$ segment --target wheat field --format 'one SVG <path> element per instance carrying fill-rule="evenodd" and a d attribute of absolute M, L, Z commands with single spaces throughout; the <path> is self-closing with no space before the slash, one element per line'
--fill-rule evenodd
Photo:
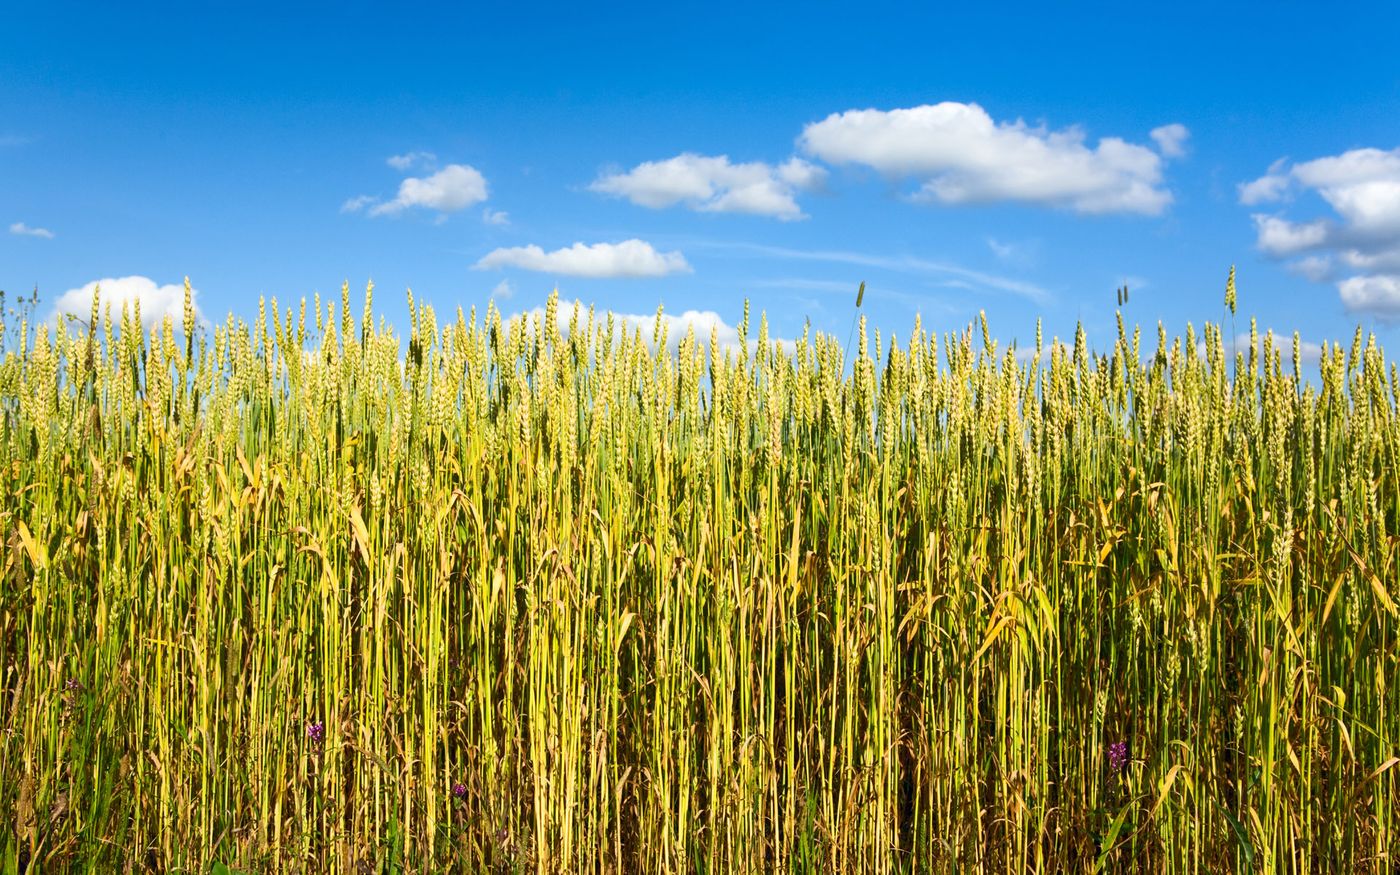
<path fill-rule="evenodd" d="M 1392 872 L 1400 839 L 1400 697 L 1397 693 L 1400 499 L 1400 373 L 1362 332 L 1306 364 L 1297 337 L 1230 342 L 1217 324 L 1149 340 L 1124 325 L 1096 352 L 1083 335 L 1016 348 L 995 342 L 985 321 L 941 335 L 915 320 L 903 340 L 861 328 L 853 356 L 819 332 L 782 345 L 744 311 L 738 345 L 630 322 L 550 300 L 542 318 L 507 322 L 494 306 L 444 319 L 410 295 L 407 331 L 374 322 L 372 285 L 357 308 L 343 295 L 202 328 L 187 300 L 184 322 L 143 331 L 140 312 L 99 310 L 61 330 L 23 324 L 0 372 L 0 872 L 1198 872 Z"/>

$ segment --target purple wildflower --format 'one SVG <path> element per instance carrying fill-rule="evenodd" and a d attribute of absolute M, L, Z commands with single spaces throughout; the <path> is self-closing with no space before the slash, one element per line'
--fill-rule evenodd
<path fill-rule="evenodd" d="M 451 788 L 452 796 L 457 799 L 463 799 L 467 793 L 467 787 L 462 783 L 458 782 L 453 784 Z"/>
<path fill-rule="evenodd" d="M 320 744 L 324 738 L 325 725 L 323 721 L 316 721 L 308 724 L 306 732 L 309 739 L 314 743 Z"/>
<path fill-rule="evenodd" d="M 1128 744 L 1124 741 L 1121 741 L 1110 744 L 1108 751 L 1108 755 L 1110 766 L 1114 771 L 1122 771 L 1127 768 L 1128 760 Z"/>
<path fill-rule="evenodd" d="M 81 681 L 74 677 L 68 679 L 65 683 L 65 690 L 72 691 L 80 692 L 85 690 L 85 688 Z"/>

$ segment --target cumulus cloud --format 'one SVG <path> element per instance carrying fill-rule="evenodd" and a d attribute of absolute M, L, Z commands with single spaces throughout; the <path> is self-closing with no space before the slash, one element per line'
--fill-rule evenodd
<path fill-rule="evenodd" d="M 1400 317 L 1400 276 L 1389 274 L 1381 275 L 1361 275 L 1348 278 L 1337 284 L 1342 302 L 1351 311 L 1368 312 L 1386 321 L 1392 321 Z"/>
<path fill-rule="evenodd" d="M 806 152 L 833 164 L 863 164 L 889 176 L 909 176 L 922 184 L 913 199 L 947 204 L 990 203 L 1006 200 L 1069 209 L 1083 213 L 1139 213 L 1156 216 L 1172 203 L 1172 194 L 1162 187 L 1162 154 L 1115 137 L 1104 137 L 1090 148 L 1081 129 L 1051 130 L 1021 122 L 997 122 L 980 106 L 949 101 L 905 109 L 858 109 L 837 113 L 805 127 L 798 141 Z M 1157 129 L 1171 146 L 1179 146 L 1187 135 L 1184 127 L 1170 125 Z"/>
<path fill-rule="evenodd" d="M 1369 314 L 1384 321 L 1400 320 L 1400 149 L 1361 148 L 1292 165 L 1285 160 L 1275 162 L 1264 176 L 1239 186 L 1239 200 L 1246 205 L 1285 201 L 1295 192 L 1314 192 L 1331 210 L 1331 215 L 1297 221 L 1276 213 L 1254 213 L 1258 249 L 1275 259 L 1296 259 L 1287 265 L 1292 270 L 1317 281 L 1335 281 L 1342 302 L 1348 311 Z"/>
<path fill-rule="evenodd" d="M 715 311 L 688 310 L 678 315 L 662 312 L 661 319 L 666 335 L 666 349 L 672 353 L 677 349 L 689 330 L 693 327 L 696 342 L 707 350 L 712 331 L 716 333 L 718 344 L 722 350 L 735 351 L 741 348 L 738 327 L 729 324 Z M 616 332 L 623 329 L 632 334 L 640 329 L 643 338 L 650 348 L 655 349 L 654 336 L 656 325 L 656 314 L 640 314 L 612 313 Z M 514 314 L 505 320 L 508 332 L 543 322 L 547 312 L 543 306 Z M 579 300 L 567 305 L 561 301 L 556 312 L 556 323 L 562 335 L 568 336 L 568 327 L 577 307 L 581 323 L 586 318 L 587 308 Z M 747 343 L 750 353 L 757 349 L 758 318 L 752 318 Z M 784 352 L 791 354 L 795 349 L 795 342 L 790 339 L 770 336 L 770 343 L 779 343 Z M 596 315 L 594 319 L 606 324 L 607 314 Z"/>
<path fill-rule="evenodd" d="M 1076 126 L 1057 131 L 1027 125 L 1023 120 L 996 122 L 980 105 L 945 102 L 887 111 L 871 109 L 836 113 L 806 126 L 798 142 L 806 152 L 830 163 L 865 165 L 891 177 L 911 177 L 922 184 L 913 199 L 946 204 L 961 204 L 1012 201 L 1064 208 L 1087 214 L 1124 213 L 1159 215 L 1172 201 L 1172 194 L 1162 186 L 1162 155 L 1143 145 L 1132 144 L 1116 137 L 1106 137 L 1090 148 L 1084 132 Z M 1187 135 L 1185 126 L 1169 125 L 1155 130 L 1163 154 L 1182 145 Z"/>
<path fill-rule="evenodd" d="M 109 305 L 115 318 L 125 304 L 133 307 L 139 300 L 143 327 L 147 330 L 162 323 L 165 317 L 169 315 L 177 330 L 182 330 L 184 309 L 184 283 L 160 285 L 148 277 L 134 275 L 120 278 L 104 278 L 67 291 L 58 297 L 53 307 L 57 316 L 72 315 L 85 321 L 90 317 L 94 288 L 100 287 L 99 307 L 103 310 Z M 198 304 L 198 289 L 191 289 L 191 297 L 196 317 L 201 324 L 208 324 Z"/>
<path fill-rule="evenodd" d="M 26 236 L 31 236 L 46 239 L 53 239 L 55 235 L 50 230 L 40 227 L 31 227 L 23 222 L 15 222 L 8 227 L 11 234 Z"/>
<path fill-rule="evenodd" d="M 503 279 L 494 287 L 491 294 L 493 298 L 508 299 L 514 295 L 515 289 L 512 283 L 507 279 Z"/>
<path fill-rule="evenodd" d="M 483 210 L 482 219 L 486 224 L 498 226 L 504 226 L 509 225 L 509 218 L 507 213 L 503 211 L 496 211 L 489 208 Z"/>
<path fill-rule="evenodd" d="M 488 193 L 487 183 L 481 173 L 469 165 L 451 164 L 433 174 L 424 178 L 409 177 L 401 182 L 397 196 L 394 200 L 374 206 L 369 212 L 372 216 L 397 214 L 412 207 L 423 207 L 445 213 L 458 211 L 486 200 Z"/>
<path fill-rule="evenodd" d="M 386 159 L 386 163 L 391 167 L 400 171 L 406 171 L 417 165 L 430 165 L 436 161 L 436 155 L 426 151 L 412 151 L 404 154 L 392 156 Z"/>
<path fill-rule="evenodd" d="M 486 200 L 488 195 L 488 186 L 482 174 L 470 165 L 450 164 L 426 177 L 410 177 L 401 181 L 396 198 L 383 203 L 377 196 L 361 195 L 348 199 L 341 204 L 341 213 L 356 213 L 367 209 L 370 216 L 396 215 L 410 208 L 419 207 L 438 211 L 440 222 L 451 212 L 456 212 Z M 413 165 L 431 161 L 436 157 L 426 152 L 414 152 L 387 158 L 388 164 L 402 171 Z"/>
<path fill-rule="evenodd" d="M 1331 223 L 1321 219 L 1306 223 L 1294 223 L 1278 217 L 1257 213 L 1253 216 L 1256 226 L 1258 247 L 1271 256 L 1284 257 L 1324 245 L 1331 233 Z"/>
<path fill-rule="evenodd" d="M 657 277 L 677 272 L 689 272 L 691 268 L 680 251 L 659 253 L 647 242 L 635 238 L 616 243 L 599 243 L 588 245 L 578 241 L 570 247 L 547 252 L 537 245 L 496 249 L 478 261 L 474 269 L 496 269 L 512 267 L 533 271 L 590 278 Z"/>
<path fill-rule="evenodd" d="M 796 157 L 776 166 L 761 162 L 732 163 L 727 155 L 707 156 L 686 152 L 666 160 L 645 162 L 626 172 L 604 175 L 589 186 L 592 191 L 627 199 L 637 205 L 659 209 L 683 203 L 693 210 L 711 212 L 735 212 L 791 220 L 806 218 L 795 200 L 798 193 L 820 187 L 826 176 L 824 169 Z"/>

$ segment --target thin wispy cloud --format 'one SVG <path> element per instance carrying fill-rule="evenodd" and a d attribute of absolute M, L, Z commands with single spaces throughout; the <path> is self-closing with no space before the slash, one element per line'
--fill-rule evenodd
<path fill-rule="evenodd" d="M 15 235 L 28 236 L 45 239 L 53 239 L 55 236 L 53 232 L 46 228 L 40 227 L 32 227 L 23 222 L 14 222 L 9 227 L 9 232 Z"/>
<path fill-rule="evenodd" d="M 503 211 L 496 211 L 488 208 L 483 211 L 482 218 L 484 223 L 495 226 L 506 226 L 510 224 L 509 215 Z"/>
<path fill-rule="evenodd" d="M 846 281 L 797 277 L 782 277 L 752 280 L 742 285 L 746 288 L 765 289 L 783 289 L 797 291 L 813 291 L 836 297 L 848 308 L 863 281 L 854 279 Z M 879 282 L 866 282 L 865 294 L 867 298 L 877 298 L 891 300 L 916 309 L 932 308 L 943 312 L 952 312 L 955 308 L 949 306 L 946 301 L 932 297 L 926 294 L 920 295 L 890 288 Z M 936 285 L 970 290 L 975 287 L 970 283 L 956 279 L 935 281 Z M 811 301 L 818 309 L 822 309 L 819 302 Z"/>
<path fill-rule="evenodd" d="M 1369 314 L 1383 321 L 1400 321 L 1400 149 L 1358 148 L 1336 155 L 1293 164 L 1285 160 L 1276 161 L 1262 177 L 1239 185 L 1239 201 L 1245 205 L 1283 204 L 1298 192 L 1313 192 L 1332 210 L 1330 214 L 1297 221 L 1286 216 L 1281 206 L 1271 213 L 1255 212 L 1256 245 L 1265 255 L 1286 262 L 1289 269 L 1316 282 L 1333 282 L 1347 311 Z"/>
<path fill-rule="evenodd" d="M 859 285 L 859 281 L 854 282 L 820 279 L 796 277 L 792 278 L 771 278 L 750 280 L 745 285 L 757 288 L 776 288 L 810 290 L 828 292 L 836 294 L 851 294 Z"/>
<path fill-rule="evenodd" d="M 418 165 L 429 166 L 436 162 L 437 157 L 434 153 L 425 151 L 413 151 L 404 154 L 392 156 L 386 159 L 386 163 L 392 168 L 401 171 L 406 171 Z"/>
<path fill-rule="evenodd" d="M 616 243 L 596 243 L 591 245 L 577 242 L 571 246 L 547 252 L 537 245 L 496 249 L 479 260 L 473 267 L 478 270 L 513 268 L 546 273 L 591 278 L 628 278 L 659 277 L 674 273 L 690 272 L 691 268 L 680 251 L 659 252 L 649 243 L 635 238 Z"/>
<path fill-rule="evenodd" d="M 1002 260 L 1007 260 L 1013 258 L 1016 253 L 1016 248 L 1011 244 L 1002 242 L 992 237 L 988 237 L 986 243 L 996 257 Z"/>
<path fill-rule="evenodd" d="M 702 212 L 741 213 L 775 218 L 786 221 L 806 218 L 796 200 L 797 193 L 818 188 L 826 177 L 826 170 L 799 158 L 792 158 L 780 165 L 758 162 L 732 163 L 727 155 L 707 156 L 686 152 L 666 160 L 645 162 L 628 171 L 603 175 L 588 187 L 591 191 L 626 199 L 637 205 L 657 209 L 683 204 L 693 210 Z"/>
<path fill-rule="evenodd" d="M 357 212 L 377 202 L 378 198 L 368 195 L 363 195 L 351 198 L 342 203 L 341 210 L 342 213 L 352 213 Z"/>
<path fill-rule="evenodd" d="M 995 275 L 947 262 L 906 256 L 884 256 L 837 250 L 807 250 L 741 242 L 717 241 L 702 241 L 699 245 L 784 259 L 856 265 L 895 272 L 966 280 L 980 286 L 1017 295 L 1041 303 L 1049 301 L 1051 294 L 1039 285 L 1025 281 Z"/>
<path fill-rule="evenodd" d="M 1163 183 L 1163 159 L 1182 155 L 1189 131 L 1179 124 L 1161 126 L 1151 133 L 1160 151 L 1116 137 L 1104 137 L 1091 147 L 1083 130 L 1074 126 L 1058 130 L 1029 125 L 1021 120 L 997 122 L 979 104 L 950 102 L 887 111 L 871 109 L 835 113 L 805 127 L 798 141 L 804 151 L 828 163 L 865 165 L 891 177 L 912 179 L 920 186 L 910 197 L 916 201 L 954 205 L 1012 201 L 1061 208 L 1088 214 L 1128 213 L 1160 215 L 1174 199 Z"/>

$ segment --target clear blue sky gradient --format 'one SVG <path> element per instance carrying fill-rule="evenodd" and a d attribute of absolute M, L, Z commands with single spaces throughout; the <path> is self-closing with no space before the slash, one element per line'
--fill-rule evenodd
<path fill-rule="evenodd" d="M 502 278 L 515 286 L 506 313 L 538 307 L 557 283 L 563 296 L 628 314 L 710 308 L 737 324 L 745 296 L 779 336 L 798 336 L 808 316 L 814 328 L 846 336 L 857 282 L 870 283 L 865 309 L 873 324 L 906 337 L 917 309 L 931 330 L 957 330 L 985 308 L 997 337 L 1029 339 L 1039 314 L 1048 336 L 1070 337 L 1082 317 L 1092 340 L 1110 340 L 1116 284 L 1134 286 L 1126 316 L 1152 341 L 1159 318 L 1172 333 L 1220 316 L 1226 271 L 1237 263 L 1241 319 L 1309 340 L 1348 339 L 1359 322 L 1392 346 L 1400 330 L 1371 313 L 1347 311 L 1333 282 L 1312 282 L 1257 250 L 1252 207 L 1240 204 L 1237 185 L 1261 177 L 1278 158 L 1305 161 L 1364 147 L 1400 148 L 1400 7 L 1386 3 L 1317 4 L 1286 1 L 1242 4 L 1029 4 L 913 10 L 910 4 L 673 4 L 464 7 L 347 3 L 293 7 L 247 3 L 8 5 L 0 25 L 0 288 L 53 297 L 98 278 L 140 275 L 168 284 L 190 275 L 208 318 L 255 317 L 260 294 L 290 302 L 350 281 L 357 304 L 372 277 L 378 310 L 405 327 L 404 287 L 442 312 L 484 303 Z M 856 167 L 831 165 L 824 190 L 798 195 L 806 220 L 644 207 L 588 190 L 599 174 L 687 152 L 778 164 L 797 154 L 803 126 L 848 109 L 901 109 L 944 101 L 979 103 L 995 120 L 1083 128 L 1090 146 L 1105 136 L 1151 146 L 1150 130 L 1175 121 L 1191 130 L 1186 155 L 1163 165 L 1174 201 L 1162 215 L 1088 215 L 1023 202 L 957 206 L 912 203 L 910 182 Z M 592 279 L 472 268 L 496 247 L 613 242 L 635 237 L 683 254 L 694 272 L 655 278 Z M 441 218 L 427 209 L 380 217 L 340 211 L 346 199 L 365 194 L 391 199 L 402 177 L 385 159 L 415 149 L 480 170 L 490 187 L 488 201 Z M 1274 208 L 1299 221 L 1329 214 L 1314 192 Z M 1045 290 L 1039 301 L 967 277 L 1002 277 Z M 15 222 L 52 231 L 52 239 L 5 231 Z M 508 212 L 510 225 L 483 222 L 482 208 Z M 812 256 L 835 252 L 857 256 L 845 261 Z M 999 256 L 987 240 L 1012 247 Z"/>

